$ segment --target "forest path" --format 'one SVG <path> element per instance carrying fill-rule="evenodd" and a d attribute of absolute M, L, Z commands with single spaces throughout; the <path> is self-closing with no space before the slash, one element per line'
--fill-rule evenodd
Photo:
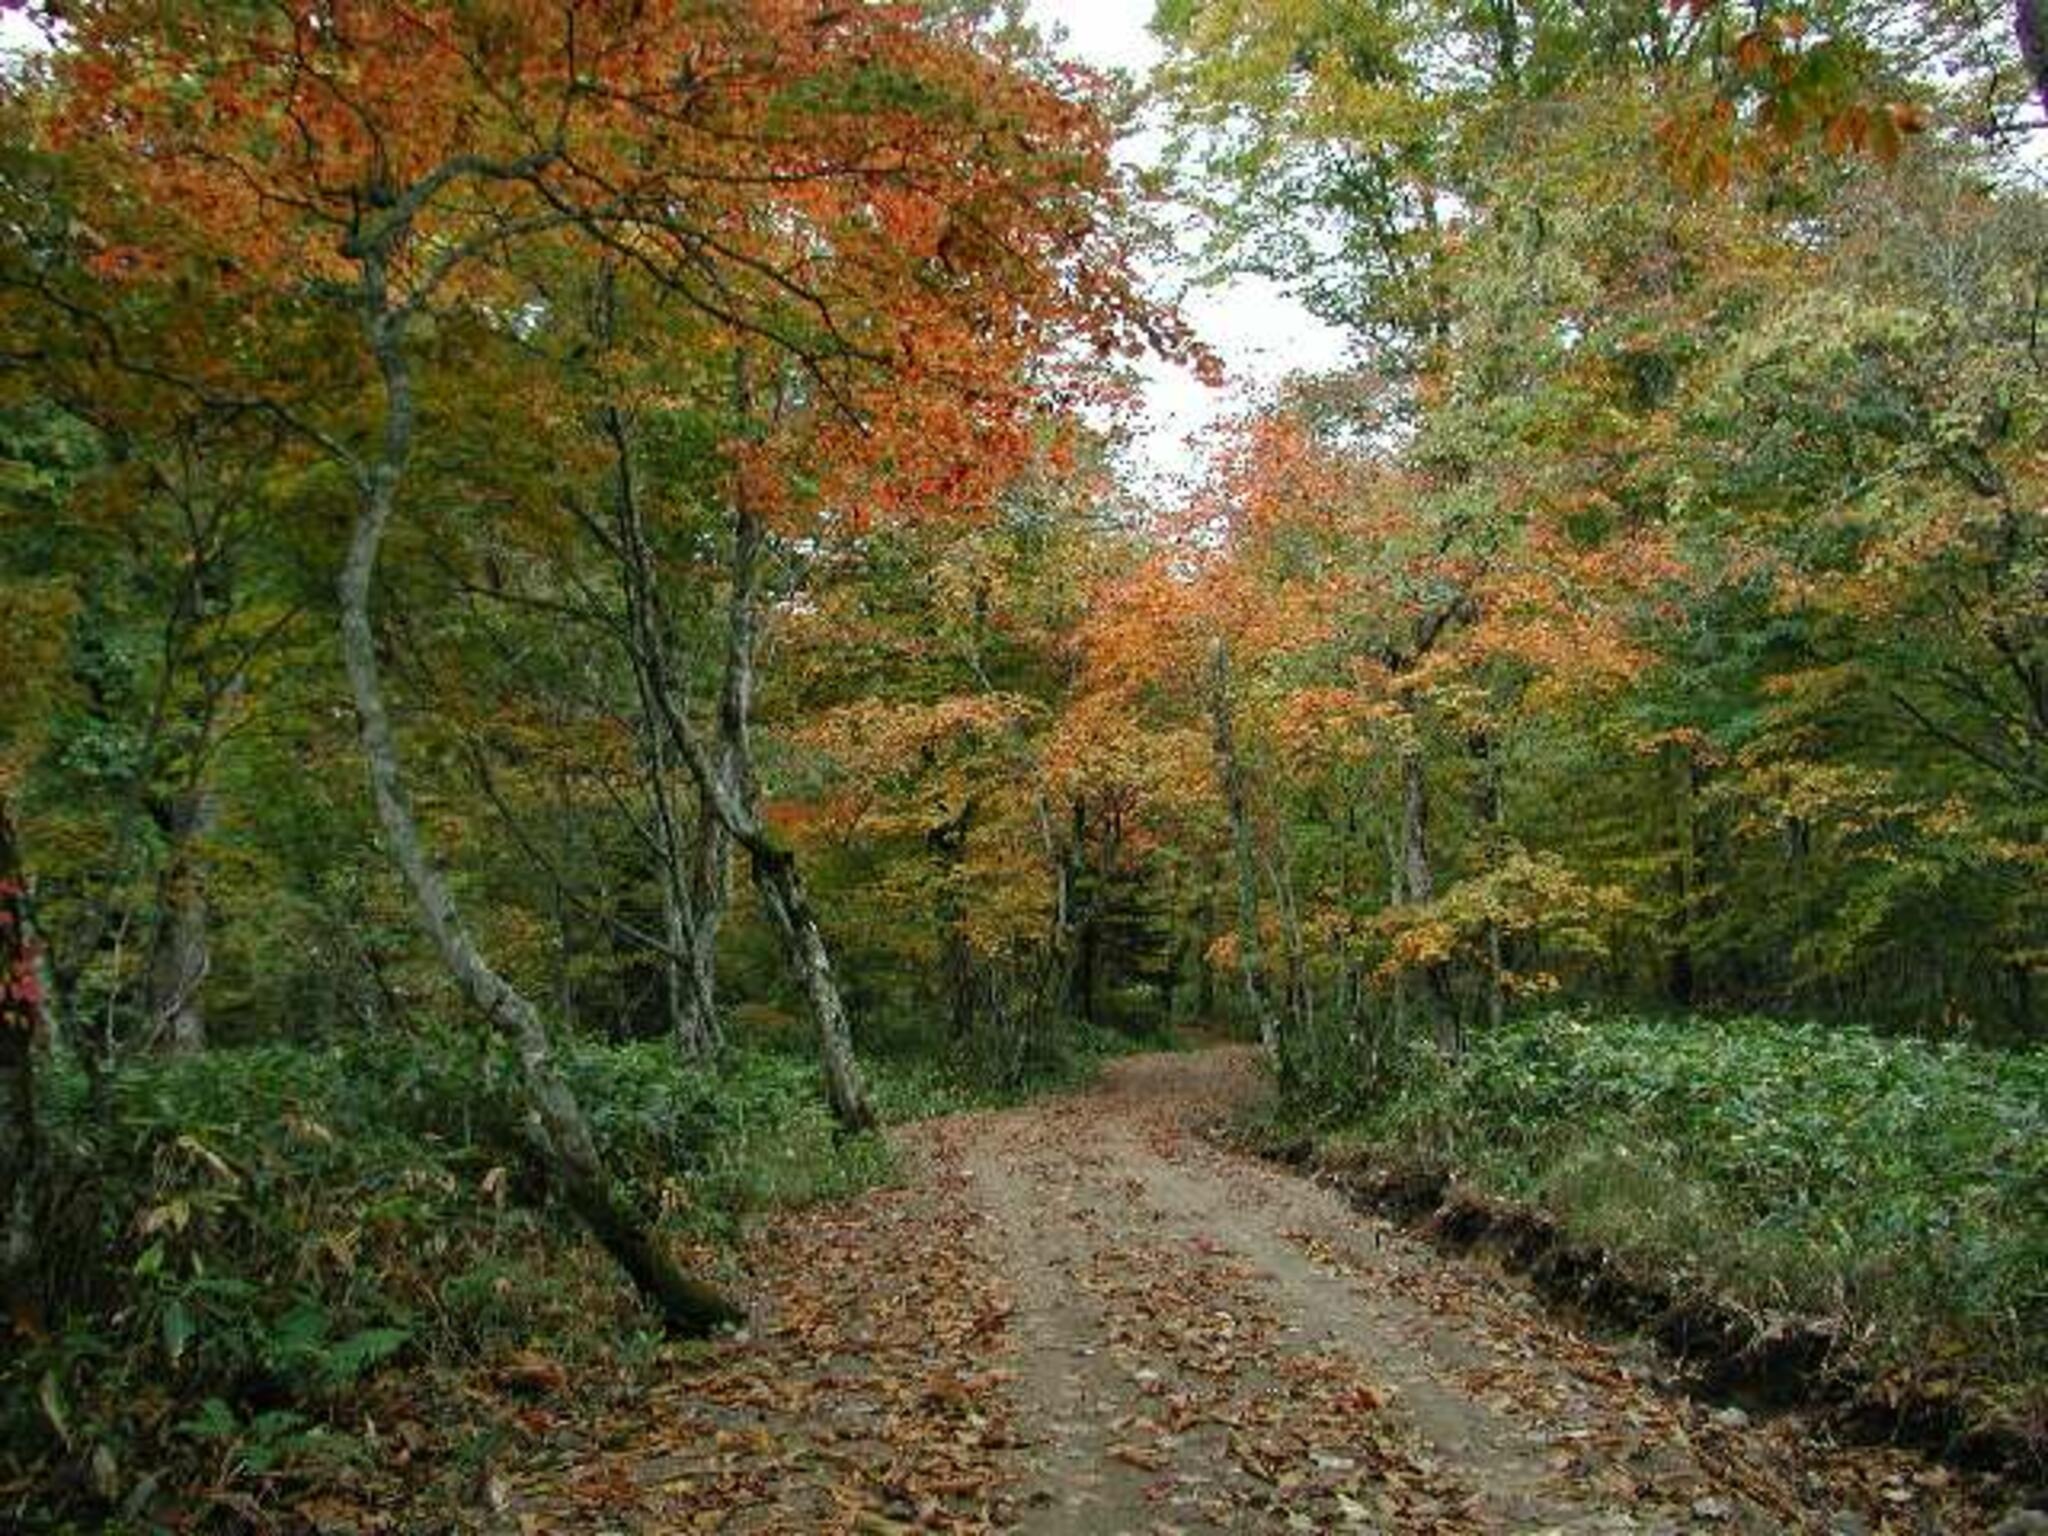
<path fill-rule="evenodd" d="M 778 1218 L 755 1237 L 751 1260 L 766 1286 L 752 1334 L 681 1365 L 622 1423 L 520 1480 L 500 1509 L 515 1529 L 810 1531 L 1010 1530 L 1107 1536 L 1203 1531 L 1552 1532 L 1901 1532 L 1974 1529 L 1947 1474 L 1902 1454 L 1830 1449 L 1790 1419 L 1758 1426 L 1665 1389 L 1651 1353 L 1593 1342 L 1554 1318 L 1524 1288 L 1477 1263 L 1447 1259 L 1306 1178 L 1218 1147 L 1201 1132 L 1264 1087 L 1249 1053 L 1226 1049 L 1124 1059 L 1091 1091 L 1010 1110 L 949 1117 L 900 1132 L 910 1175 L 900 1187 Z"/>
<path fill-rule="evenodd" d="M 1562 1531 L 1781 1530 L 1802 1518 L 1773 1469 L 1745 1465 L 1739 1431 L 1653 1389 L 1648 1372 L 1548 1321 L 1530 1295 L 1475 1266 L 1453 1263 L 1353 1209 L 1333 1190 L 1213 1145 L 1200 1130 L 1262 1087 L 1247 1052 L 1210 1051 L 1122 1060 L 1091 1093 L 939 1128 L 938 1153 L 960 1157 L 1012 1296 L 1016 1418 L 1026 1446 L 1018 1524 L 1027 1533 L 1222 1530 Z"/>

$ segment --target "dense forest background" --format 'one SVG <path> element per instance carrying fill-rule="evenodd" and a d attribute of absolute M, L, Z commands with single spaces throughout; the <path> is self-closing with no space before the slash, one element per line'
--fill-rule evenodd
<path fill-rule="evenodd" d="M 0 1282 L 18 1338 L 4 1368 L 14 1472 L 119 1506 L 163 1445 L 230 1442 L 257 1484 L 387 1359 L 472 1353 L 559 1305 L 565 1282 L 505 1221 L 568 1249 L 567 1208 L 679 1330 L 731 1319 L 722 1223 L 774 1192 L 756 1153 L 801 1142 L 821 1192 L 859 1178 L 876 1120 L 1043 1084 L 1086 1055 L 1188 1025 L 1259 1038 L 1298 1119 L 1399 1128 L 1439 1154 L 1674 1094 L 1709 1119 L 1764 1080 L 1773 1121 L 1672 1130 L 1670 1169 L 1783 1189 L 1845 1266 L 1887 1241 L 1913 1253 L 1847 1285 L 1997 1355 L 2000 1403 L 2040 1402 L 2044 1181 L 2039 1056 L 2048 1002 L 2048 210 L 2039 175 L 2048 75 L 2031 5 L 1168 1 L 1151 100 L 1175 139 L 1169 175 L 1111 156 L 1137 90 L 1055 59 L 1017 14 L 971 6 L 89 4 L 8 7 L 46 30 L 10 62 L 0 169 Z M 1140 354 L 1217 366 L 1141 276 L 1171 234 L 1167 190 L 1205 215 L 1213 268 L 1271 275 L 1354 341 L 1352 366 L 1292 382 L 1226 430 L 1184 499 L 1118 481 L 1115 412 Z M 1857 1228 L 1830 1181 L 1923 1201 Z M 1871 1120 L 1891 1087 L 1940 1119 Z"/>

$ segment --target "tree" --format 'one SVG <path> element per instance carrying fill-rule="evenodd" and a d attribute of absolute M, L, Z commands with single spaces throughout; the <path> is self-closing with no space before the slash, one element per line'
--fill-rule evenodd
<path fill-rule="evenodd" d="M 984 58 L 970 25 L 875 9 L 646 7 L 630 12 L 506 4 L 444 10 L 202 12 L 168 0 L 112 0 L 66 9 L 51 138 L 62 148 L 97 139 L 128 156 L 122 244 L 99 261 L 111 275 L 131 260 L 237 290 L 265 326 L 305 310 L 353 317 L 368 396 L 346 414 L 304 412 L 264 391 L 267 369 L 218 352 L 172 360 L 165 370 L 283 418 L 342 471 L 357 502 L 339 583 L 342 648 L 384 838 L 444 963 L 471 1002 L 516 1048 L 549 1163 L 569 1199 L 674 1324 L 696 1328 L 728 1315 L 723 1303 L 677 1273 L 618 1202 L 537 1007 L 485 957 L 424 839 L 390 717 L 371 602 L 380 551 L 401 507 L 423 429 L 419 353 L 425 329 L 466 312 L 520 324 L 519 267 L 527 252 L 577 243 L 604 253 L 721 332 L 731 355 L 764 347 L 800 390 L 801 427 L 761 451 L 735 452 L 728 683 L 744 712 L 752 664 L 754 554 L 767 522 L 811 508 L 861 521 L 944 499 L 974 504 L 1024 448 L 1037 393 L 1026 369 L 1068 332 L 1106 350 L 1173 338 L 1172 326 L 1135 298 L 1113 226 L 1097 218 L 1111 198 L 1102 120 L 999 53 Z M 744 751 L 719 757 L 682 709 L 662 701 L 672 741 L 722 825 L 742 850 L 812 1002 L 835 1109 L 852 1126 L 870 1121 L 823 938 L 795 863 L 759 820 Z M 794 496 L 786 451 L 830 471 Z"/>

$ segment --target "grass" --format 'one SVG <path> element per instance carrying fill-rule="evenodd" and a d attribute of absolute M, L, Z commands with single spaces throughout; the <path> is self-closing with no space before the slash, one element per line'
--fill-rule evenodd
<path fill-rule="evenodd" d="M 1958 1379 L 2008 1405 L 2039 1404 L 2048 1378 L 2048 1052 L 2014 1053 L 1879 1037 L 1861 1030 L 1754 1020 L 1663 1019 L 1548 1012 L 1481 1039 L 1455 1071 L 1427 1068 L 1332 1138 L 1331 1154 L 1390 1156 L 1447 1170 L 1484 1192 L 1543 1206 L 1573 1235 L 1698 1282 L 1748 1306 L 1824 1315 L 1844 1322 L 1859 1362 L 1873 1371 Z"/>

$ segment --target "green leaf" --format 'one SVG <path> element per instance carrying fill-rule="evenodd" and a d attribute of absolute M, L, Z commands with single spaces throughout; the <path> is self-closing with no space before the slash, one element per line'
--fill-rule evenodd
<path fill-rule="evenodd" d="M 182 1300 L 174 1298 L 166 1307 L 162 1316 L 162 1331 L 165 1350 L 170 1361 L 174 1366 L 181 1360 L 186 1348 L 196 1333 L 196 1321 Z"/>
<path fill-rule="evenodd" d="M 71 1440 L 67 1411 L 60 1384 L 54 1371 L 46 1371 L 38 1384 L 37 1400 L 46 1418 L 63 1443 L 69 1448 Z"/>
<path fill-rule="evenodd" d="M 390 1327 L 363 1329 L 340 1342 L 326 1352 L 322 1370 L 332 1385 L 344 1385 L 353 1381 L 400 1350 L 412 1337 L 408 1330 Z"/>
<path fill-rule="evenodd" d="M 232 1409 L 219 1397 L 210 1397 L 205 1400 L 196 1416 L 177 1425 L 178 1432 L 196 1440 L 220 1440 L 231 1439 L 239 1433 L 240 1425 Z"/>

